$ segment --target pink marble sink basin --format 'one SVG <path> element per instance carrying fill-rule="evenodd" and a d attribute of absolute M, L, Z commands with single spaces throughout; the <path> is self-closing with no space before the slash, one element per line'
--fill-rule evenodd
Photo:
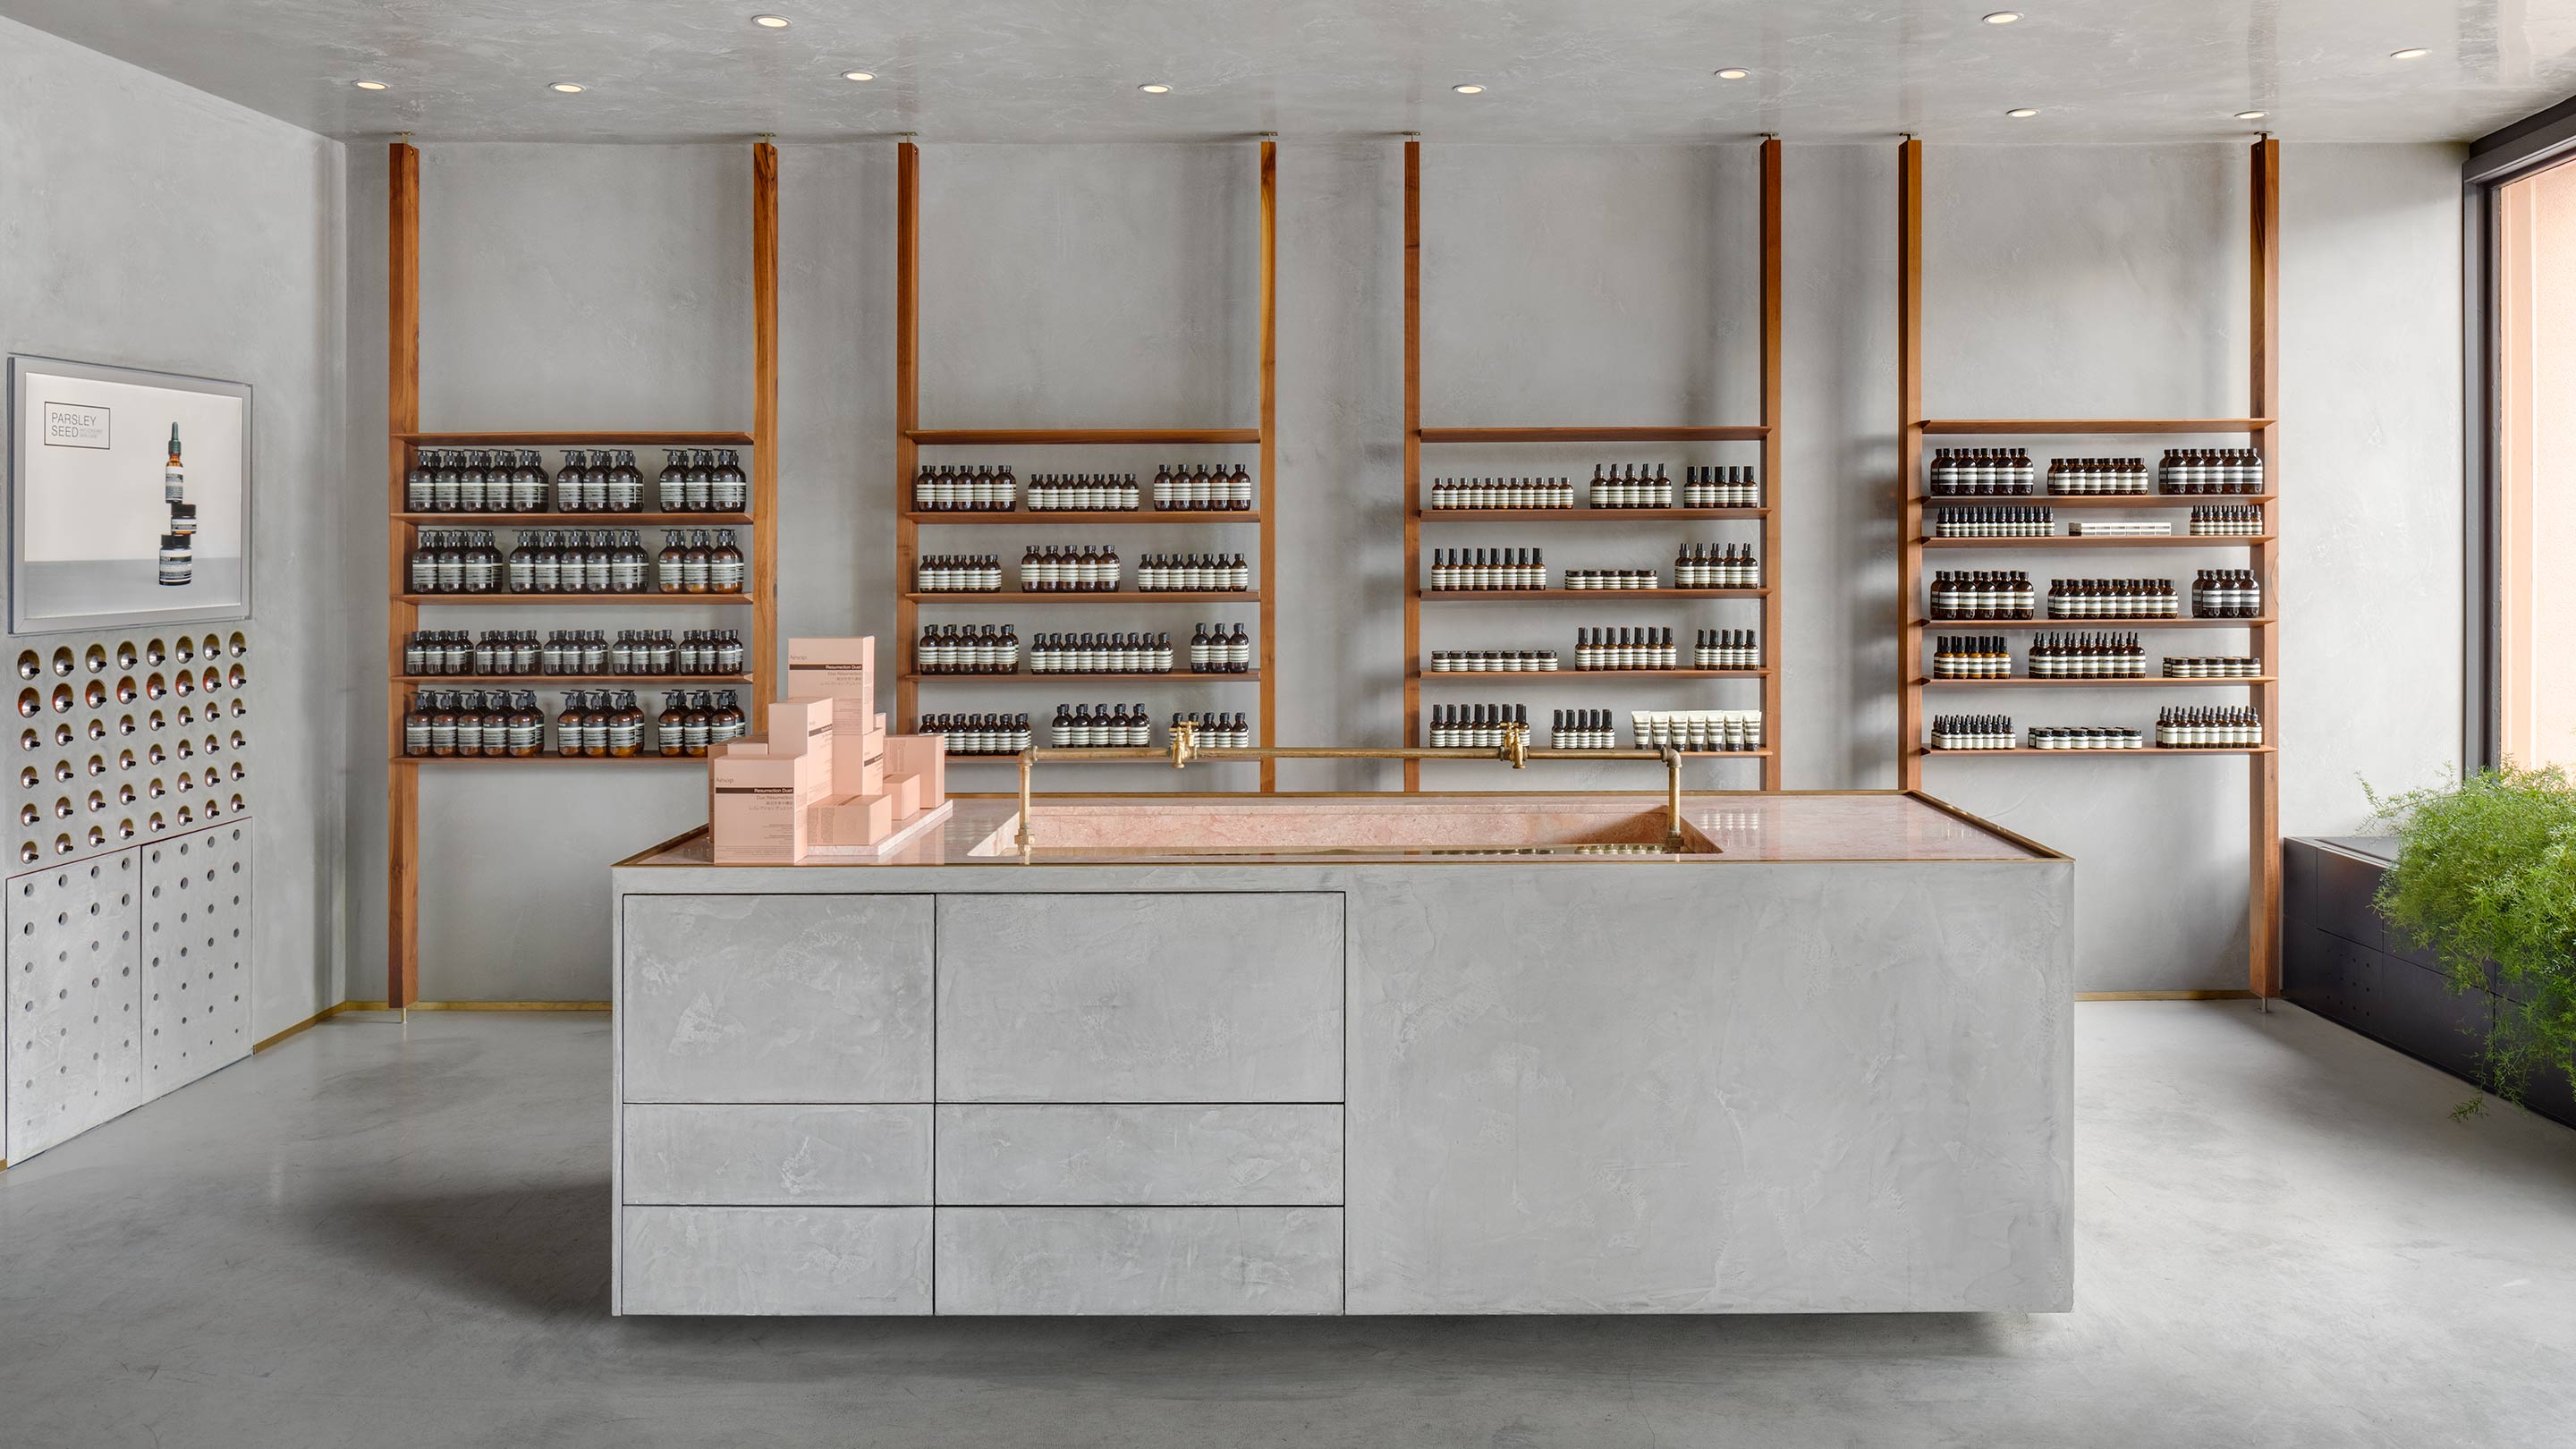
<path fill-rule="evenodd" d="M 1034 848 L 1040 855 L 1361 853 L 1412 852 L 1591 854 L 1661 854 L 1668 826 L 1661 807 L 1640 808 L 1633 801 L 1531 801 L 1388 797 L 1379 799 L 1179 800 L 1039 802 L 1032 811 Z M 1017 812 L 969 852 L 976 856 L 1016 855 Z M 1719 854 L 1708 837 L 1686 822 L 1683 854 Z"/>

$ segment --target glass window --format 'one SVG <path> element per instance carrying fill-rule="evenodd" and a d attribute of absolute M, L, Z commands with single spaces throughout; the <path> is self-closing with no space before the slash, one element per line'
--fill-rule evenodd
<path fill-rule="evenodd" d="M 2561 164 L 2497 186 L 2494 191 L 2495 483 L 2492 524 L 2494 658 L 2490 684 L 2497 742 L 2504 756 L 2526 764 L 2576 764 L 2576 164 Z"/>

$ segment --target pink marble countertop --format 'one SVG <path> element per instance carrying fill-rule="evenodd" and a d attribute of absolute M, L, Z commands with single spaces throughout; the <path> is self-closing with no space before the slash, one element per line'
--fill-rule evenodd
<path fill-rule="evenodd" d="M 1483 816 L 1558 820 L 1663 813 L 1660 793 L 1463 793 L 1298 795 L 1038 796 L 1039 841 L 1030 865 L 1345 864 L 1511 860 L 1655 865 L 1745 862 L 1984 862 L 2056 859 L 2052 853 L 1927 798 L 1893 792 L 1695 793 L 1684 796 L 1685 820 L 1716 847 L 1716 854 L 1521 854 L 1447 847 L 1387 816 L 1422 815 L 1450 827 Z M 1017 852 L 977 853 L 1013 825 L 1018 801 L 1010 796 L 953 796 L 957 809 L 944 826 L 880 862 L 809 861 L 812 866 L 852 868 L 1022 866 Z M 1208 844 L 1198 849 L 1076 848 L 1075 814 L 1097 823 L 1102 811 L 1130 810 L 1204 817 Z M 1362 850 L 1267 848 L 1265 843 L 1323 818 L 1346 821 L 1355 814 L 1382 820 L 1400 844 Z M 704 829 L 620 864 L 635 867 L 706 867 L 712 865 Z M 1047 812 L 1067 811 L 1060 848 L 1048 849 Z"/>

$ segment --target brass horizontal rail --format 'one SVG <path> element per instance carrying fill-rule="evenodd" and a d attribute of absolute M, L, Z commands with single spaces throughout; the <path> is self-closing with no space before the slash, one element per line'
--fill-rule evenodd
<path fill-rule="evenodd" d="M 1686 848 L 1681 809 L 1681 771 L 1684 752 L 1674 749 L 1530 749 L 1528 725 L 1516 722 L 1503 724 L 1504 741 L 1493 747 L 1293 747 L 1266 746 L 1217 747 L 1200 744 L 1198 727 L 1192 721 L 1177 721 L 1165 747 L 1048 746 L 1027 748 L 1017 753 L 1019 809 L 1015 839 L 1025 861 L 1033 848 L 1032 809 L 1034 767 L 1040 762 L 1097 762 L 1166 763 L 1177 770 L 1199 762 L 1298 759 L 1476 760 L 1497 761 L 1519 770 L 1531 759 L 1652 760 L 1665 764 L 1668 823 L 1664 849 L 1677 854 Z"/>

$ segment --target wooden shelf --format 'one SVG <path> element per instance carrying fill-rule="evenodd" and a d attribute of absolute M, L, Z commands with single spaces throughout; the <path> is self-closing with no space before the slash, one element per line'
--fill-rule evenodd
<path fill-rule="evenodd" d="M 393 595 L 395 602 L 424 607 L 450 605 L 551 605 L 576 607 L 654 605 L 669 607 L 746 606 L 757 602 L 753 594 L 575 593 L 435 593 Z"/>
<path fill-rule="evenodd" d="M 1918 541 L 1925 548 L 1984 550 L 1988 549 L 2131 548 L 2210 548 L 2248 547 L 2276 541 L 2273 535 L 2196 536 L 2081 537 L 2069 536 L 1968 539 L 1930 537 Z"/>
<path fill-rule="evenodd" d="M 1547 521 L 1632 522 L 1741 520 L 1756 521 L 1769 517 L 1769 507 L 1701 509 L 1677 508 L 1575 508 L 1563 509 L 1420 509 L 1418 516 L 1421 522 L 1530 522 Z"/>
<path fill-rule="evenodd" d="M 2107 679 L 2037 679 L 2022 677 L 1999 679 L 1946 679 L 1923 677 L 1911 681 L 1919 688 L 2129 688 L 2152 687 L 2179 688 L 2218 688 L 2278 683 L 2276 675 L 2238 678 L 2181 679 L 2158 677 Z"/>
<path fill-rule="evenodd" d="M 1416 433 L 1420 443 L 1429 444 L 1532 443 L 1639 443 L 1705 441 L 1759 441 L 1769 437 L 1770 429 L 1763 424 L 1704 426 L 1531 426 L 1422 428 Z"/>
<path fill-rule="evenodd" d="M 894 442 L 891 474 L 903 491 L 895 496 L 893 633 L 907 641 L 917 638 L 924 609 L 1018 607 L 1052 618 L 1054 606 L 1247 608 L 1256 659 L 1276 663 L 1277 610 L 1266 605 L 1263 588 L 1277 576 L 1277 511 L 1271 502 L 1278 479 L 1278 158 L 1275 138 L 1264 137 L 1244 152 L 1249 168 L 1240 179 L 1257 189 L 1257 222 L 1242 237 L 1233 273 L 1251 292 L 1252 321 L 1240 361 L 1258 386 L 1249 426 L 1115 427 L 925 427 L 922 406 L 922 152 L 909 138 L 896 144 L 893 226 Z M 1244 590 L 1198 589 L 1148 592 L 1129 587 L 1107 592 L 955 592 L 920 590 L 921 530 L 1015 526 L 1027 532 L 1125 527 L 1231 529 L 1224 537 L 1251 563 L 1243 577 L 1262 584 Z M 1152 508 L 1149 489 L 1136 511 L 1015 509 L 978 513 L 917 509 L 910 489 L 928 449 L 1034 449 L 1104 447 L 1135 448 L 1133 456 L 1187 458 L 1204 449 L 1232 448 L 1251 472 L 1250 506 L 1241 510 Z M 1101 676 L 1149 682 L 1187 677 L 1247 682 L 1258 692 L 1245 712 L 1256 735 L 1277 739 L 1277 673 L 1203 676 L 1174 674 Z M 920 687 L 935 678 L 1085 678 L 1081 676 L 902 676 L 896 678 L 893 714 L 907 721 L 918 718 Z M 1264 760 L 1246 783 L 1267 794 L 1278 787 L 1278 764 Z M 992 419 L 1006 403 L 989 399 L 975 410 Z M 946 538 L 947 546 L 973 547 L 966 539 Z"/>
<path fill-rule="evenodd" d="M 1116 428 L 1108 429 L 907 429 L 902 436 L 917 446 L 947 447 L 962 446 L 1010 447 L 1076 445 L 1254 445 L 1263 441 L 1259 428 Z"/>
<path fill-rule="evenodd" d="M 1503 602 L 1537 600 L 1699 600 L 1754 599 L 1769 597 L 1769 587 L 1718 589 L 1564 589 L 1420 590 L 1420 598 L 1426 602 Z"/>
<path fill-rule="evenodd" d="M 918 604 L 1021 605 L 1086 604 L 1090 605 L 1231 602 L 1261 602 L 1261 591 L 1100 591 L 1030 592 L 1015 590 L 976 592 L 906 592 L 899 595 L 902 600 Z"/>
<path fill-rule="evenodd" d="M 982 674 L 902 673 L 897 676 L 899 682 L 922 684 L 967 683 L 1030 683 L 1062 680 L 1067 681 L 1162 683 L 1167 682 L 1259 683 L 1260 671 L 1224 674 L 1176 669 L 1162 673 L 1052 672 L 1023 671 L 1005 674 Z"/>
<path fill-rule="evenodd" d="M 1702 760 L 1736 760 L 1755 761 L 1770 759 L 1776 753 L 1771 747 L 1753 750 L 1717 751 L 1713 750 L 1677 752 L 1685 759 Z M 1533 767 L 1552 764 L 1579 764 L 1592 762 L 1560 756 L 1533 758 L 1528 762 Z M 1541 731 L 1533 727 L 1532 748 L 1541 748 L 1539 741 Z M 1435 759 L 1419 763 L 1437 766 L 1454 762 Z M 1465 763 L 1477 763 L 1473 759 Z"/>
<path fill-rule="evenodd" d="M 1515 684 L 1533 682 L 1585 682 L 1640 679 L 1765 679 L 1773 672 L 1766 667 L 1746 669 L 1561 669 L 1549 671 L 1417 671 L 1411 676 L 1424 682 L 1466 682 Z"/>
<path fill-rule="evenodd" d="M 2271 617 L 2251 619 L 2210 619 L 2183 617 L 2158 619 L 2050 619 L 2016 620 L 1975 619 L 1911 620 L 1908 627 L 1919 629 L 1954 630 L 1964 632 L 2001 629 L 2032 630 L 2117 631 L 2135 629 L 2177 628 L 2252 629 L 2279 622 Z"/>
<path fill-rule="evenodd" d="M 2252 493 L 2051 494 L 2038 473 L 2026 495 L 1934 494 L 1930 469 L 1952 439 L 2015 439 L 2047 452 L 2146 452 L 2166 445 L 2235 447 L 2267 442 L 2286 409 L 2279 368 L 2284 353 L 2280 141 L 2267 135 L 2251 144 L 2243 298 L 2248 362 L 2241 417 L 1927 417 L 1927 353 L 1942 351 L 1926 327 L 1927 272 L 1925 144 L 1910 136 L 1895 148 L 1897 474 L 1900 479 L 1898 588 L 1903 669 L 1897 710 L 1898 788 L 1919 792 L 1931 758 L 1994 757 L 2084 759 L 2224 755 L 2235 761 L 2177 784 L 2185 791 L 2248 768 L 2246 932 L 2248 984 L 2257 997 L 2277 995 L 2281 984 L 2281 753 L 2275 745 L 2159 749 L 2150 729 L 2135 749 L 2032 749 L 2026 743 L 1998 750 L 1931 749 L 1930 710 L 1971 706 L 1975 694 L 2023 691 L 2100 691 L 2111 699 L 2156 690 L 2140 704 L 2195 699 L 2214 693 L 2254 706 L 2271 741 L 2283 739 L 2278 675 L 2207 679 L 1934 679 L 1930 633 L 2029 637 L 2052 632 L 2240 631 L 2234 642 L 2165 633 L 2166 642 L 2219 653 L 2223 643 L 2257 642 L 2257 668 L 2280 668 L 2274 632 L 2288 604 L 2280 574 L 2282 521 L 2273 508 L 2284 486 L 2277 456 L 2267 456 Z M 1930 620 L 1933 564 L 2028 563 L 2036 549 L 2058 569 L 2118 568 L 2131 565 L 2110 555 L 2134 550 L 2139 565 L 2174 548 L 2212 551 L 2256 577 L 2267 614 L 2256 618 Z M 2032 538 L 1942 538 L 1937 520 L 1942 511 L 2037 510 L 2070 525 L 2069 535 Z M 2169 520 L 2176 532 L 2146 537 L 2071 537 L 2074 520 L 2107 516 L 2091 509 Z M 2198 509 L 2253 513 L 2249 533 L 2193 535 L 2179 515 Z M 2095 842 L 2114 855 L 2134 855 L 2137 842 L 2113 829 Z M 2068 377 L 2082 376 L 2088 359 L 2074 352 L 2058 360 Z M 2209 898 L 2195 908 L 2223 919 L 2229 905 Z M 2157 486 L 2163 475 L 2151 470 L 2119 481 Z"/>
<path fill-rule="evenodd" d="M 391 762 L 397 765 L 476 765 L 524 767 L 549 764 L 561 765 L 630 766 L 645 764 L 695 764 L 703 766 L 708 762 L 704 756 L 668 756 L 649 753 L 626 757 L 563 756 L 546 753 L 528 757 L 498 756 L 395 756 Z"/>
<path fill-rule="evenodd" d="M 579 431 L 460 432 L 395 431 L 393 440 L 418 446 L 455 448 L 567 446 L 702 447 L 755 447 L 752 433 L 738 431 Z"/>
<path fill-rule="evenodd" d="M 395 513 L 396 521 L 416 525 L 458 527 L 503 527 L 514 528 L 634 526 L 661 527 L 747 527 L 755 522 L 751 515 L 739 513 L 619 513 L 605 511 L 570 513 Z"/>
<path fill-rule="evenodd" d="M 1423 738 L 1426 681 L 1505 689 L 1530 682 L 1746 679 L 1758 685 L 1757 706 L 1770 739 L 1783 739 L 1783 665 L 1746 669 L 1434 671 L 1427 667 L 1435 652 L 1424 630 L 1424 605 L 1456 602 L 1554 604 L 1576 601 L 1661 605 L 1688 602 L 1743 601 L 1756 606 L 1768 660 L 1781 661 L 1784 546 L 1779 482 L 1784 476 L 1782 143 L 1773 136 L 1756 148 L 1758 190 L 1746 199 L 1758 215 L 1758 288 L 1750 299 L 1757 307 L 1758 367 L 1748 380 L 1760 405 L 1754 420 L 1736 424 L 1425 426 L 1424 394 L 1422 146 L 1409 138 L 1403 149 L 1403 563 L 1404 728 L 1407 739 Z M 1486 589 L 1433 587 L 1424 525 L 1520 525 L 1522 538 L 1551 524 L 1670 525 L 1739 521 L 1757 525 L 1761 586 L 1734 588 L 1582 588 Z M 1431 500 L 1452 497 L 1427 485 L 1422 464 L 1426 445 L 1634 445 L 1736 443 L 1758 445 L 1756 504 L 1738 507 L 1432 508 Z M 1785 784 L 1780 753 L 1769 749 L 1708 753 L 1707 758 L 1737 758 L 1760 765 L 1759 789 L 1776 792 Z M 1422 789 L 1422 761 L 1405 762 L 1403 789 Z M 1687 484 L 1675 484 L 1674 501 L 1684 500 Z"/>
<path fill-rule="evenodd" d="M 778 681 L 777 495 L 779 416 L 779 295 L 778 154 L 766 139 L 749 147 L 748 269 L 749 425 L 743 429 L 532 428 L 440 431 L 422 427 L 420 214 L 423 200 L 418 151 L 406 134 L 388 147 L 386 261 L 387 401 L 387 688 L 393 700 L 425 690 L 739 688 L 753 730 L 761 729 Z M 749 647 L 741 674 L 416 675 L 406 672 L 406 639 L 423 624 L 423 611 L 452 607 L 544 609 L 557 619 L 599 608 L 650 608 L 704 622 L 706 609 L 741 610 L 714 617 L 737 627 Z M 425 530 L 444 528 L 511 531 L 668 529 L 739 530 L 746 557 L 740 591 L 731 593 L 414 593 L 410 558 Z M 477 510 L 420 510 L 411 484 L 423 449 L 523 449 L 527 448 L 738 449 L 745 468 L 743 500 L 727 510 L 663 511 L 655 484 L 645 483 L 651 510 L 559 512 L 550 479 L 540 512 L 511 511 L 506 494 L 491 494 Z M 423 809 L 421 764 L 491 766 L 703 763 L 704 756 L 420 756 L 407 754 L 399 702 L 387 716 L 385 964 L 385 1001 L 402 1008 L 419 995 Z"/>
<path fill-rule="evenodd" d="M 2013 756 L 2091 759 L 2118 758 L 2260 755 L 2276 753 L 2276 747 L 2269 745 L 2253 747 L 2161 747 L 2149 745 L 2133 749 L 2036 749 L 2025 747 L 2002 749 L 1940 749 L 1927 746 L 1917 748 L 1914 753 L 1925 758 L 1960 758 Z"/>
<path fill-rule="evenodd" d="M 1921 495 L 1915 500 L 1927 508 L 1973 506 L 2042 506 L 2054 508 L 2155 509 L 2185 508 L 2204 505 L 2225 506 L 2260 505 L 2274 500 L 2275 493 L 2254 494 L 2205 494 L 2081 495 L 2063 496 L 2043 494 L 2019 495 Z"/>
<path fill-rule="evenodd" d="M 1091 510 L 1072 511 L 930 512 L 905 511 L 903 519 L 920 526 L 985 525 L 1017 524 L 1031 527 L 1137 525 L 1154 526 L 1260 524 L 1263 516 L 1258 511 L 1203 511 L 1161 510 L 1149 508 L 1131 511 Z"/>
<path fill-rule="evenodd" d="M 457 674 L 453 675 L 398 675 L 393 678 L 394 684 L 429 687 L 450 686 L 461 689 L 503 686 L 544 687 L 555 686 L 588 688 L 621 686 L 636 687 L 682 687 L 686 686 L 737 687 L 753 684 L 751 675 L 576 675 L 494 676 Z"/>
<path fill-rule="evenodd" d="M 2232 435 L 2253 433 L 2273 424 L 2273 418 L 2127 418 L 2123 419 L 1923 419 L 1915 425 L 1925 434 L 2006 436 L 2011 435 L 2050 436 L 2178 434 Z"/>

